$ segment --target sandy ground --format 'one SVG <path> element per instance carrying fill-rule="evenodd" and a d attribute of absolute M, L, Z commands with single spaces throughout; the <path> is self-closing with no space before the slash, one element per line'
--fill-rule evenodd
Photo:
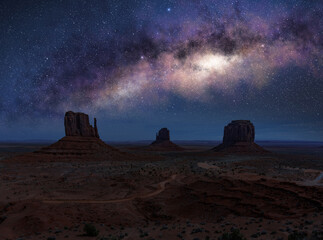
<path fill-rule="evenodd" d="M 286 239 L 295 231 L 304 232 L 309 236 L 318 236 L 323 227 L 323 157 L 309 154 L 281 154 L 276 153 L 256 155 L 225 155 L 212 152 L 200 146 L 190 146 L 188 150 L 181 152 L 160 152 L 146 151 L 132 146 L 131 148 L 121 147 L 121 150 L 131 152 L 132 156 L 145 155 L 144 160 L 137 156 L 132 159 L 113 161 L 104 159 L 99 161 L 73 158 L 73 161 L 60 160 L 56 161 L 30 161 L 30 155 L 26 162 L 12 158 L 13 153 L 1 152 L 0 157 L 0 239 L 146 239 L 217 239 L 224 233 L 237 228 L 248 239 Z M 90 222 L 100 233 L 95 237 L 86 237 L 83 228 Z"/>

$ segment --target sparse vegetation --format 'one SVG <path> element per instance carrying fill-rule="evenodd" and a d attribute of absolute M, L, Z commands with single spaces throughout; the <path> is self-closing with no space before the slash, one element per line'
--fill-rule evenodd
<path fill-rule="evenodd" d="M 294 232 L 291 234 L 289 234 L 288 239 L 289 240 L 301 240 L 305 239 L 307 234 L 303 232 Z"/>
<path fill-rule="evenodd" d="M 98 236 L 99 232 L 99 230 L 97 230 L 95 226 L 91 224 L 85 224 L 84 229 L 83 229 L 85 233 L 86 236 Z"/>
<path fill-rule="evenodd" d="M 121 239 L 115 236 L 111 236 L 109 237 L 101 237 L 100 240 L 119 240 Z"/>
<path fill-rule="evenodd" d="M 87 240 L 124 240 L 130 238 L 150 240 L 159 239 L 239 240 L 248 239 L 322 240 L 322 219 L 323 213 L 317 211 L 313 214 L 311 206 L 319 208 L 317 188 L 303 186 L 301 192 L 299 187 L 293 183 L 287 185 L 288 181 L 302 175 L 299 170 L 291 170 L 287 177 L 280 176 L 278 180 L 255 176 L 254 180 L 247 178 L 249 163 L 254 175 L 260 170 L 254 166 L 262 165 L 262 161 L 254 163 L 247 158 L 246 167 L 237 179 L 220 175 L 209 179 L 203 177 L 203 169 L 198 171 L 200 162 L 208 162 L 210 167 L 213 160 L 223 170 L 228 169 L 228 174 L 237 163 L 234 158 L 228 158 L 228 163 L 220 163 L 218 159 L 214 159 L 208 156 L 198 158 L 193 161 L 189 153 L 184 153 L 183 158 L 163 153 L 164 159 L 148 163 L 144 161 L 134 161 L 132 171 L 128 171 L 129 175 L 124 176 L 122 166 L 130 164 L 122 161 L 89 164 L 85 163 L 62 164 L 62 169 L 52 169 L 45 165 L 42 169 L 51 180 L 57 179 L 55 174 L 47 171 L 55 171 L 59 176 L 64 173 L 66 177 L 66 188 L 77 194 L 82 193 L 79 199 L 88 199 L 92 208 L 85 210 L 78 204 L 71 204 L 71 224 L 64 218 L 61 225 L 54 222 L 50 225 L 44 223 L 48 233 L 35 233 L 45 240 L 69 239 L 81 235 Z M 25 185 L 13 185 L 14 176 L 8 176 L 1 177 L 8 186 L 12 202 L 5 205 L 0 221 L 2 225 L 7 224 L 6 215 L 10 218 L 11 208 L 15 203 L 13 196 L 22 197 Z M 186 175 L 179 175 L 170 182 L 164 185 L 166 191 L 160 193 L 160 197 L 155 198 L 145 197 L 160 189 L 161 183 L 170 179 L 170 171 L 176 172 L 176 168 L 180 168 L 183 164 L 188 170 Z M 241 196 L 243 203 L 253 196 L 255 190 L 261 197 L 251 205 L 239 205 L 239 199 L 232 198 L 232 189 Z M 148 167 L 156 168 L 158 176 L 154 177 L 136 175 L 142 166 L 147 174 Z M 107 204 L 104 208 L 107 214 L 102 213 L 102 205 L 93 205 L 92 201 L 103 200 L 107 202 L 121 199 L 119 204 Z M 40 190 L 49 189 L 44 197 L 51 196 L 51 183 L 46 179 L 41 184 Z M 218 211 L 218 215 L 212 213 L 220 209 L 221 205 L 226 206 L 228 211 L 220 216 L 222 212 Z M 218 193 L 214 185 L 221 185 L 222 200 L 216 197 Z M 280 220 L 267 218 L 268 214 L 285 216 Z M 42 217 L 38 215 L 28 220 L 37 222 L 43 221 Z M 278 194 L 272 194 L 273 183 L 279 189 Z M 272 205 L 272 198 L 278 206 L 283 207 L 284 212 Z M 200 176 L 191 176 L 191 169 L 196 170 Z M 91 181 L 87 181 L 88 171 L 94 176 Z M 24 202 L 23 207 L 29 209 L 35 207 Z M 191 211 L 190 204 L 196 205 L 197 211 Z M 132 200 L 135 208 L 126 207 Z M 313 173 L 307 173 L 312 179 L 317 175 Z M 207 208 L 205 204 L 218 203 Z M 171 209 L 180 206 L 181 211 Z M 300 217 L 296 217 L 300 212 L 305 212 Z M 273 174 L 277 173 L 273 164 Z M 249 216 L 249 210 L 253 213 L 253 217 Z M 118 221 L 110 221 L 111 216 Z M 70 201 L 74 201 L 76 196 L 71 197 Z M 50 199 L 46 207 L 52 204 Z M 28 190 L 33 186 L 27 184 Z M 84 187 L 88 191 L 81 191 Z M 271 194 L 271 198 L 265 197 Z M 239 170 L 234 171 L 237 175 Z M 34 181 L 34 177 L 29 181 Z"/>
<path fill-rule="evenodd" d="M 311 240 L 322 240 L 323 238 L 323 231 L 314 231 L 313 230 L 312 235 L 310 239 Z"/>
<path fill-rule="evenodd" d="M 193 229 L 191 233 L 192 234 L 203 232 L 203 229 L 199 228 L 195 228 L 197 229 Z"/>
<path fill-rule="evenodd" d="M 218 239 L 221 240 L 247 240 L 240 232 L 238 229 L 234 229 L 230 232 L 232 233 L 225 233 Z"/>
<path fill-rule="evenodd" d="M 288 236 L 288 240 L 302 240 L 306 239 L 307 234 L 304 232 L 294 232 Z"/>
<path fill-rule="evenodd" d="M 298 232 L 296 231 L 292 233 L 288 236 L 288 240 L 305 240 L 309 239 L 310 240 L 319 240 L 323 239 L 323 232 L 317 231 L 313 231 L 311 236 L 309 237 L 308 237 L 306 232 Z"/>

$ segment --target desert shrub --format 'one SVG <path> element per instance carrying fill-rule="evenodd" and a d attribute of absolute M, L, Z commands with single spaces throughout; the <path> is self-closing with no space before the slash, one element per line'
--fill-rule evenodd
<path fill-rule="evenodd" d="M 100 231 L 96 229 L 94 225 L 90 224 L 85 224 L 84 229 L 83 229 L 85 233 L 86 236 L 98 236 L 99 232 Z"/>
<path fill-rule="evenodd" d="M 240 232 L 238 229 L 234 229 L 230 232 L 232 233 L 225 233 L 218 239 L 223 240 L 247 240 Z"/>
<path fill-rule="evenodd" d="M 111 236 L 109 237 L 101 237 L 100 240 L 118 240 L 121 239 L 115 236 Z"/>
<path fill-rule="evenodd" d="M 310 240 L 322 240 L 323 238 L 323 231 L 313 231 L 311 236 Z"/>
<path fill-rule="evenodd" d="M 193 229 L 191 233 L 192 234 L 203 232 L 204 231 L 200 228 L 195 228 L 197 229 Z"/>
<path fill-rule="evenodd" d="M 290 234 L 289 233 L 288 240 L 302 240 L 306 239 L 307 234 L 304 232 L 294 232 Z"/>
<path fill-rule="evenodd" d="M 142 232 L 140 235 L 141 238 L 148 236 L 148 233 L 146 232 Z"/>

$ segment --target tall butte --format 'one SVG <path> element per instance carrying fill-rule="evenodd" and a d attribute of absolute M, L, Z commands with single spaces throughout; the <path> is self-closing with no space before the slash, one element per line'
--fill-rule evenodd
<path fill-rule="evenodd" d="M 105 143 L 100 139 L 97 127 L 96 119 L 94 117 L 94 127 L 90 124 L 88 114 L 83 113 L 68 111 L 65 115 L 64 120 L 65 132 L 65 136 L 55 143 L 47 147 L 45 147 L 34 153 L 44 156 L 55 156 L 55 158 L 65 158 L 69 159 L 76 158 L 81 158 L 89 160 L 93 159 L 94 160 L 101 158 L 106 160 L 113 159 L 123 159 L 129 154 L 121 152 L 115 148 L 110 146 Z"/>
<path fill-rule="evenodd" d="M 224 128 L 223 143 L 214 148 L 212 150 L 223 152 L 243 153 L 254 152 L 267 152 L 265 150 L 254 142 L 255 138 L 255 129 L 253 124 L 248 120 L 235 120 L 230 123 Z"/>
<path fill-rule="evenodd" d="M 77 112 L 77 113 L 71 112 L 73 111 L 67 111 L 65 115 L 64 121 L 65 131 L 66 136 L 76 136 L 91 137 L 95 137 L 99 138 L 99 136 L 96 122 L 96 118 L 94 118 L 94 127 L 91 126 L 89 122 L 89 116 L 86 114 Z"/>
<path fill-rule="evenodd" d="M 182 150 L 184 149 L 180 147 L 171 141 L 170 140 L 170 131 L 166 128 L 161 128 L 157 134 L 156 132 L 156 139 L 155 141 L 151 143 L 150 148 L 154 150 L 169 151 L 177 151 Z"/>

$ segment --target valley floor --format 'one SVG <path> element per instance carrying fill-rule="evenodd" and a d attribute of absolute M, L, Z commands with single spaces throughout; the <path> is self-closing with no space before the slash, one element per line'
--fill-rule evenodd
<path fill-rule="evenodd" d="M 25 162 L 13 157 L 14 153 L 0 152 L 0 239 L 118 239 L 217 239 L 225 233 L 237 229 L 248 239 L 286 239 L 294 232 L 302 232 L 315 239 L 322 239 L 323 219 L 323 157 L 309 154 L 272 153 L 255 155 L 228 155 L 216 153 L 199 146 L 191 146 L 184 152 L 160 152 L 148 151 L 136 146 L 121 146 L 122 150 L 134 155 L 133 160 L 99 161 L 92 159 L 81 159 L 50 161 L 44 158 Z M 84 225 L 90 225 L 99 231 L 97 237 L 85 237 Z"/>

